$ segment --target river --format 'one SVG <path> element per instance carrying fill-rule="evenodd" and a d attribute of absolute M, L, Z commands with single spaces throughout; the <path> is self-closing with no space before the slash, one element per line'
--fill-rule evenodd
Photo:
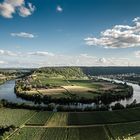
<path fill-rule="evenodd" d="M 14 92 L 15 80 L 10 80 L 12 81 L 8 81 L 1 85 L 0 86 L 0 99 L 5 99 L 9 101 L 10 102 L 19 103 L 34 104 L 33 102 L 29 101 L 27 101 L 16 96 L 16 94 Z M 136 98 L 138 104 L 139 102 L 140 104 L 140 86 L 136 84 L 134 84 L 127 82 L 127 84 L 133 87 L 134 93 L 132 98 L 127 100 L 124 100 L 113 102 L 109 105 L 113 105 L 118 102 L 124 105 L 132 103 Z M 89 106 L 95 107 L 95 104 L 94 103 L 90 104 L 82 104 L 80 103 L 76 105 L 71 105 L 69 106 L 74 107 L 83 108 Z M 100 77 L 100 78 L 105 80 L 112 81 L 119 83 L 124 83 L 124 82 L 117 80 L 113 80 L 108 78 Z"/>
<path fill-rule="evenodd" d="M 114 105 L 116 103 L 120 103 L 124 105 L 125 107 L 127 104 L 131 104 L 136 98 L 137 103 L 140 103 L 140 86 L 138 84 L 134 84 L 129 82 L 126 82 L 128 86 L 129 85 L 133 87 L 133 96 L 129 99 L 122 100 L 110 103 L 112 104 L 110 105 Z M 112 79 L 111 79 L 103 77 L 99 77 L 97 78 L 101 79 L 114 82 L 119 83 L 126 83 L 120 80 Z"/>
<path fill-rule="evenodd" d="M 28 101 L 27 101 L 16 96 L 16 94 L 14 92 L 15 80 L 11 80 L 4 83 L 5 84 L 0 85 L 0 99 L 5 99 L 9 101 L 10 102 L 19 103 L 23 103 L 34 104 L 32 102 Z"/>

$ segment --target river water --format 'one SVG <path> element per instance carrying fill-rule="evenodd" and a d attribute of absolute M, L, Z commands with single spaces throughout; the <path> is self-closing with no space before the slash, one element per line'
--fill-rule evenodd
<path fill-rule="evenodd" d="M 135 100 L 138 102 L 136 103 L 140 103 L 140 86 L 138 84 L 134 84 L 129 82 L 126 82 L 128 86 L 129 85 L 133 87 L 133 96 L 131 98 L 127 99 L 114 102 L 111 103 L 111 105 L 114 105 L 116 103 L 120 103 L 125 106 L 128 104 L 130 104 Z M 126 83 L 124 82 L 119 80 L 106 78 L 102 77 L 99 77 L 97 78 L 101 79 L 113 82 L 120 83 Z"/>
<path fill-rule="evenodd" d="M 27 101 L 16 96 L 16 94 L 14 92 L 15 80 L 11 80 L 4 83 L 5 84 L 0 85 L 0 99 L 5 99 L 9 101 L 9 102 L 20 103 L 25 103 L 32 104 L 32 102 L 28 101 Z"/>
<path fill-rule="evenodd" d="M 5 99 L 9 101 L 10 102 L 19 103 L 34 104 L 33 102 L 29 101 L 27 101 L 16 96 L 16 94 L 14 92 L 15 80 L 10 80 L 12 81 L 8 81 L 2 85 L 0 85 L 0 99 Z M 127 100 L 124 100 L 113 102 L 109 105 L 113 105 L 118 102 L 124 105 L 132 103 L 136 98 L 138 104 L 139 102 L 140 104 L 140 86 L 136 84 L 128 83 L 127 81 L 127 84 L 133 87 L 134 93 L 132 98 Z M 94 103 L 90 104 L 85 104 L 77 103 L 79 104 L 74 105 L 76 104 L 72 104 L 68 106 L 73 107 L 84 108 L 88 106 L 90 107 L 93 106 L 91 107 L 96 107 Z M 98 77 L 105 80 L 112 81 L 119 83 L 124 83 L 124 82 L 117 80 L 107 79 L 109 78 Z"/>

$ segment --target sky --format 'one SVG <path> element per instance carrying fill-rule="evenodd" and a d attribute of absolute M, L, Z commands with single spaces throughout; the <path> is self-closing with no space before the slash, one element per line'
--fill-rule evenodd
<path fill-rule="evenodd" d="M 28 68 L 33 67 L 56 66 L 140 66 L 140 4 L 140 0 L 0 0 L 0 68 L 13 67 L 26 67 Z"/>

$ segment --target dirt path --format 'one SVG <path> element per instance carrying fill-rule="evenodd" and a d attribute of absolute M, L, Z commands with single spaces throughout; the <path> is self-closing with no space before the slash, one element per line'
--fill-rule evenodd
<path fill-rule="evenodd" d="M 140 121 L 131 121 L 133 122 L 129 122 L 115 123 L 101 124 L 85 125 L 77 125 L 63 126 L 47 126 L 43 125 L 45 126 L 33 124 L 35 125 L 31 124 L 33 125 L 26 125 L 23 127 L 32 127 L 30 128 L 34 127 L 45 128 L 78 128 L 91 127 L 101 126 L 112 125 L 125 124 L 131 124 L 135 123 L 140 122 Z"/>

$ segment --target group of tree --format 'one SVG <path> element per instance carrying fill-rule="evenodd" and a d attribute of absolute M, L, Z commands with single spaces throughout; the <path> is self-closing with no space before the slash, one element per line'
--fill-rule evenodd
<path fill-rule="evenodd" d="M 0 140 L 3 140 L 6 135 L 9 134 L 17 128 L 13 125 L 9 125 L 11 126 L 0 126 Z"/>

